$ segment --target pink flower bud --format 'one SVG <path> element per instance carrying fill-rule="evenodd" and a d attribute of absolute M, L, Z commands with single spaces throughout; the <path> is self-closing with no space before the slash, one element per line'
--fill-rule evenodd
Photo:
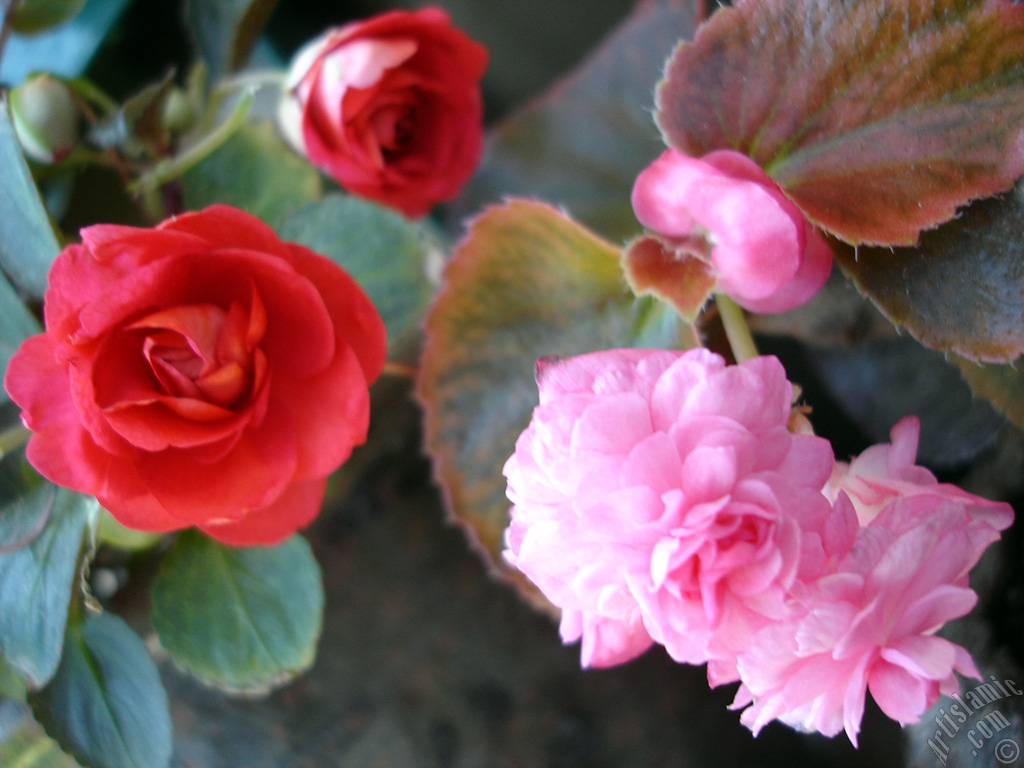
<path fill-rule="evenodd" d="M 717 289 L 751 312 L 768 313 L 786 312 L 808 301 L 827 280 L 831 267 L 831 252 L 824 239 L 768 175 L 748 157 L 730 150 L 715 151 L 697 160 L 670 148 L 638 176 L 632 195 L 633 208 L 640 223 L 666 238 L 680 240 L 680 246 L 711 262 L 717 273 Z"/>

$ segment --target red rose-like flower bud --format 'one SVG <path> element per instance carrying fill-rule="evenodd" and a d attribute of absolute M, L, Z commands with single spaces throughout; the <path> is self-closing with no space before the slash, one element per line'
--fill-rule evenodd
<path fill-rule="evenodd" d="M 413 12 L 392 11 L 365 21 L 330 30 L 301 49 L 291 64 L 285 95 L 280 106 L 280 123 L 284 134 L 299 151 L 348 190 L 416 217 L 427 214 L 434 204 L 454 198 L 475 169 L 483 146 L 482 107 L 479 83 L 487 64 L 487 50 L 450 25 L 446 12 L 432 7 Z"/>
<path fill-rule="evenodd" d="M 369 417 L 368 385 L 378 377 L 385 359 L 385 330 L 377 311 L 355 281 L 334 263 L 300 245 L 282 242 L 266 224 L 235 208 L 216 206 L 167 220 L 153 229 L 100 224 L 82 230 L 82 244 L 68 246 L 54 261 L 45 298 L 46 332 L 28 339 L 10 360 L 4 384 L 32 432 L 26 456 L 37 470 L 55 483 L 95 496 L 123 525 L 139 530 L 166 531 L 195 526 L 231 546 L 277 543 L 316 518 L 328 477 L 366 437 Z"/>

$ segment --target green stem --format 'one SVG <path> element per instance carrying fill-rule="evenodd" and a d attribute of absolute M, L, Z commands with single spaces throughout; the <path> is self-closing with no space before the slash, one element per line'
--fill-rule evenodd
<path fill-rule="evenodd" d="M 84 76 L 64 81 L 67 87 L 89 104 L 99 109 L 107 115 L 117 111 L 118 105 L 116 101 Z"/>
<path fill-rule="evenodd" d="M 218 83 L 213 91 L 213 95 L 219 95 L 225 92 L 242 88 L 249 88 L 256 89 L 269 86 L 283 86 L 287 73 L 282 70 L 260 70 L 245 73 L 225 78 Z"/>
<path fill-rule="evenodd" d="M 28 441 L 32 433 L 30 430 L 21 425 L 17 425 L 0 432 L 0 458 L 2 458 L 12 451 L 24 446 Z"/>
<path fill-rule="evenodd" d="M 758 352 L 742 309 L 728 296 L 719 293 L 715 295 L 715 299 L 726 335 L 728 339 L 735 358 L 738 363 L 758 356 Z"/>
<path fill-rule="evenodd" d="M 204 110 L 204 114 L 200 122 L 200 128 L 211 126 L 220 112 L 221 104 L 232 93 L 240 89 L 247 89 L 249 93 L 253 93 L 261 88 L 271 86 L 283 88 L 284 83 L 287 73 L 281 70 L 260 70 L 262 71 L 249 72 L 222 79 L 212 88 Z"/>
<path fill-rule="evenodd" d="M 140 188 L 129 187 L 129 190 L 139 195 L 142 207 L 151 221 L 158 222 L 168 218 L 163 199 L 158 186 L 145 185 Z"/>
<path fill-rule="evenodd" d="M 245 121 L 254 101 L 254 93 L 250 90 L 241 96 L 226 120 L 183 153 L 160 162 L 149 171 L 138 179 L 128 188 L 132 194 L 142 194 L 144 199 L 163 184 L 177 178 L 218 149 Z"/>

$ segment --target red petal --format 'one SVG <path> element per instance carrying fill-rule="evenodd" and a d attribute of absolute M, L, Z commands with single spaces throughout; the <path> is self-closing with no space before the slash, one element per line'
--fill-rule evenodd
<path fill-rule="evenodd" d="M 272 371 L 283 370 L 297 376 L 311 375 L 323 370 L 334 356 L 335 332 L 325 300 L 312 282 L 296 270 L 291 258 L 283 259 L 247 251 L 224 249 L 212 253 L 207 262 L 195 267 L 193 280 L 208 286 L 205 299 L 226 307 L 238 300 L 241 289 L 239 274 L 247 277 L 245 301 L 251 301 L 253 290 L 258 293 L 265 311 L 265 321 L 254 303 L 249 335 L 257 336 L 264 321 L 266 329 L 259 346 L 266 354 Z"/>
<path fill-rule="evenodd" d="M 83 493 L 95 495 L 124 525 L 141 530 L 162 531 L 184 527 L 183 523 L 157 504 L 140 480 L 130 457 L 112 455 L 98 447 L 81 423 L 79 413 L 72 400 L 65 370 L 53 357 L 51 340 L 43 334 L 27 340 L 12 358 L 8 368 L 5 384 L 13 399 L 25 409 L 24 420 L 34 431 L 27 448 L 28 461 L 42 474 L 53 482 Z"/>
<path fill-rule="evenodd" d="M 372 302 L 355 280 L 346 272 L 328 259 L 301 245 L 289 243 L 290 257 L 297 271 L 309 279 L 319 292 L 329 312 L 338 337 L 351 347 L 360 363 L 368 383 L 375 381 L 382 371 L 386 358 L 386 333 L 384 323 Z"/>
<path fill-rule="evenodd" d="M 141 228 L 127 226 L 100 224 L 81 229 L 82 242 L 95 264 L 108 265 L 125 275 L 134 269 L 156 260 L 209 250 L 209 244 L 203 240 L 185 233 L 178 233 L 161 229 Z"/>
<path fill-rule="evenodd" d="M 69 245 L 57 256 L 52 265 L 48 277 L 48 286 L 44 300 L 44 317 L 46 328 L 63 336 L 77 330 L 77 311 L 94 297 L 101 294 L 106 288 L 110 280 L 120 276 L 120 271 L 96 264 L 87 249 L 80 245 Z"/>
<path fill-rule="evenodd" d="M 204 250 L 222 247 L 237 249 L 247 249 L 277 256 L 285 256 L 284 244 L 271 228 L 259 219 L 239 209 L 225 205 L 213 205 L 201 211 L 186 213 L 163 222 L 158 226 L 157 231 L 167 231 L 187 233 L 205 239 L 209 244 Z"/>
<path fill-rule="evenodd" d="M 149 403 L 132 403 L 108 409 L 103 413 L 111 428 L 131 444 L 144 451 L 157 452 L 173 448 L 191 448 L 221 441 L 242 430 L 250 419 L 249 412 L 236 415 L 217 406 L 200 401 L 183 398 L 164 397 Z"/>
<path fill-rule="evenodd" d="M 126 230 L 133 236 L 106 245 L 114 252 L 120 244 L 125 249 L 120 258 L 109 257 L 106 261 L 99 260 L 88 248 L 78 245 L 67 246 L 56 258 L 49 273 L 49 285 L 44 302 L 45 328 L 61 337 L 77 337 L 79 330 L 78 312 L 94 303 L 98 302 L 110 312 L 120 306 L 120 281 L 127 276 L 138 277 L 138 270 L 154 260 L 154 253 L 145 252 L 147 239 L 143 236 L 153 231 L 122 227 L 110 227 L 116 230 Z M 159 248 L 154 249 L 162 258 L 182 252 L 195 252 L 198 241 L 193 238 L 175 238 L 186 242 L 160 243 L 161 238 L 157 237 Z M 92 230 L 102 227 L 91 227 L 82 230 L 83 236 L 89 241 Z M 166 279 L 162 284 L 165 290 L 171 290 L 175 284 Z"/>
<path fill-rule="evenodd" d="M 272 369 L 281 367 L 296 375 L 310 375 L 327 366 L 334 354 L 334 328 L 323 298 L 312 283 L 293 268 L 291 260 L 263 253 L 226 248 L 152 264 L 115 283 L 80 313 L 81 336 L 85 339 L 107 332 L 121 323 L 144 312 L 153 312 L 156 297 L 161 307 L 211 303 L 228 309 L 232 303 L 252 304 L 251 324 L 246 337 L 258 335 L 265 317 L 266 333 L 260 345 L 266 352 Z M 253 291 L 260 294 L 262 305 L 253 304 Z"/>
<path fill-rule="evenodd" d="M 230 546 L 270 545 L 279 543 L 299 529 L 305 527 L 318 516 L 326 487 L 326 477 L 309 481 L 293 483 L 276 501 L 265 507 L 249 511 L 236 521 L 212 523 L 199 526 L 203 531 L 215 539 Z"/>
<path fill-rule="evenodd" d="M 218 341 L 224 328 L 227 314 L 223 308 L 210 304 L 178 306 L 155 312 L 129 325 L 126 329 L 166 329 L 180 334 L 196 354 L 201 358 L 206 366 L 216 365 Z"/>
<path fill-rule="evenodd" d="M 154 532 L 166 532 L 188 527 L 189 523 L 183 521 L 175 517 L 162 507 L 152 495 L 144 492 L 143 495 L 127 497 L 122 493 L 115 499 L 99 498 L 100 504 L 106 508 L 117 521 L 126 527 L 134 530 Z"/>
<path fill-rule="evenodd" d="M 228 407 L 237 401 L 248 389 L 250 382 L 250 377 L 238 362 L 231 362 L 195 381 L 204 396 L 213 403 Z"/>
<path fill-rule="evenodd" d="M 448 14 L 438 7 L 426 7 L 414 12 L 396 11 L 380 14 L 360 24 L 352 24 L 344 28 L 344 33 L 334 44 L 357 37 L 389 37 L 412 36 L 420 42 L 422 48 L 430 46 L 445 51 L 458 65 L 458 70 L 469 80 L 476 82 L 482 77 L 487 64 L 488 56 L 487 49 L 467 36 L 464 32 L 450 25 Z"/>
<path fill-rule="evenodd" d="M 288 413 L 280 409 L 269 409 L 266 418 L 258 427 L 248 426 L 237 444 L 220 461 L 211 464 L 186 449 L 175 449 L 140 455 L 137 463 L 139 474 L 156 499 L 173 515 L 200 524 L 213 519 L 230 518 L 239 514 L 240 510 L 260 508 L 273 502 L 293 480 L 297 463 L 297 440 L 294 426 Z"/>
<path fill-rule="evenodd" d="M 291 410 L 298 438 L 298 462 L 295 479 L 323 477 L 337 469 L 350 455 L 353 447 L 365 441 L 369 424 L 370 402 L 368 386 L 354 353 L 347 346 L 342 346 L 329 369 L 316 376 L 293 382 L 287 381 L 280 377 L 275 378 L 273 391 L 278 401 L 270 403 L 270 409 L 283 408 Z"/>
<path fill-rule="evenodd" d="M 105 454 L 99 451 L 82 425 L 78 411 L 73 402 L 66 367 L 56 359 L 52 340 L 47 335 L 37 335 L 26 340 L 9 361 L 4 384 L 11 397 L 22 409 L 22 420 L 33 432 L 27 448 L 28 461 L 44 476 L 56 483 L 86 493 L 94 493 L 99 483 L 90 461 L 99 456 L 101 463 Z"/>
<path fill-rule="evenodd" d="M 213 404 L 190 398 L 167 396 L 155 389 L 155 382 L 139 348 L 138 331 L 109 335 L 94 357 L 69 366 L 70 386 L 82 423 L 104 449 L 116 453 L 127 453 L 128 444 L 146 451 L 162 451 L 169 447 L 190 447 L 222 440 L 239 431 L 253 416 L 252 408 L 246 408 L 237 413 Z"/>
<path fill-rule="evenodd" d="M 191 262 L 198 257 L 184 257 L 162 260 L 134 269 L 130 274 L 113 279 L 87 303 L 82 305 L 78 318 L 78 328 L 71 343 L 79 344 L 98 337 L 146 312 L 152 312 L 157 301 L 164 307 L 195 303 L 188 300 L 188 291 L 192 289 L 194 278 Z M 48 330 L 55 333 L 65 333 L 63 329 L 53 328 L 48 325 Z"/>

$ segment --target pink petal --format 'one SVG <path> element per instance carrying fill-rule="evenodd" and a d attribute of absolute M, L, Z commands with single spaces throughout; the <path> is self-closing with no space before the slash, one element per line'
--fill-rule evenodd
<path fill-rule="evenodd" d="M 920 420 L 914 416 L 907 416 L 895 424 L 890 431 L 891 445 L 886 463 L 886 467 L 889 477 L 900 478 L 904 470 L 913 466 L 917 455 L 920 427 Z"/>
<path fill-rule="evenodd" d="M 969 613 L 977 603 L 978 597 L 974 591 L 968 588 L 944 584 L 937 587 L 927 594 L 911 603 L 904 611 L 894 630 L 898 635 L 927 634 L 935 631 L 946 622 Z"/>
<path fill-rule="evenodd" d="M 632 192 L 632 206 L 639 221 L 645 226 L 661 234 L 672 237 L 683 237 L 692 231 L 695 221 L 687 209 L 686 201 L 689 192 L 708 177 L 708 167 L 700 161 L 686 156 L 673 149 L 668 149 L 638 176 Z"/>
<path fill-rule="evenodd" d="M 778 289 L 763 298 L 753 298 L 741 295 L 734 296 L 737 302 L 748 311 L 761 314 L 769 314 L 786 312 L 801 306 L 811 299 L 827 282 L 832 270 L 833 255 L 830 247 L 821 234 L 809 222 L 805 222 L 805 246 L 802 260 L 794 275 Z"/>
<path fill-rule="evenodd" d="M 933 635 L 910 635 L 889 643 L 888 647 L 883 647 L 880 652 L 881 657 L 892 664 L 901 667 L 916 677 L 929 680 L 941 680 L 951 675 L 955 657 L 955 645 L 944 639 Z"/>
<path fill-rule="evenodd" d="M 918 721 L 921 715 L 930 705 L 928 692 L 930 685 L 901 666 L 885 663 L 879 663 L 874 666 L 869 677 L 869 690 L 881 710 L 888 716 L 904 725 Z"/>

